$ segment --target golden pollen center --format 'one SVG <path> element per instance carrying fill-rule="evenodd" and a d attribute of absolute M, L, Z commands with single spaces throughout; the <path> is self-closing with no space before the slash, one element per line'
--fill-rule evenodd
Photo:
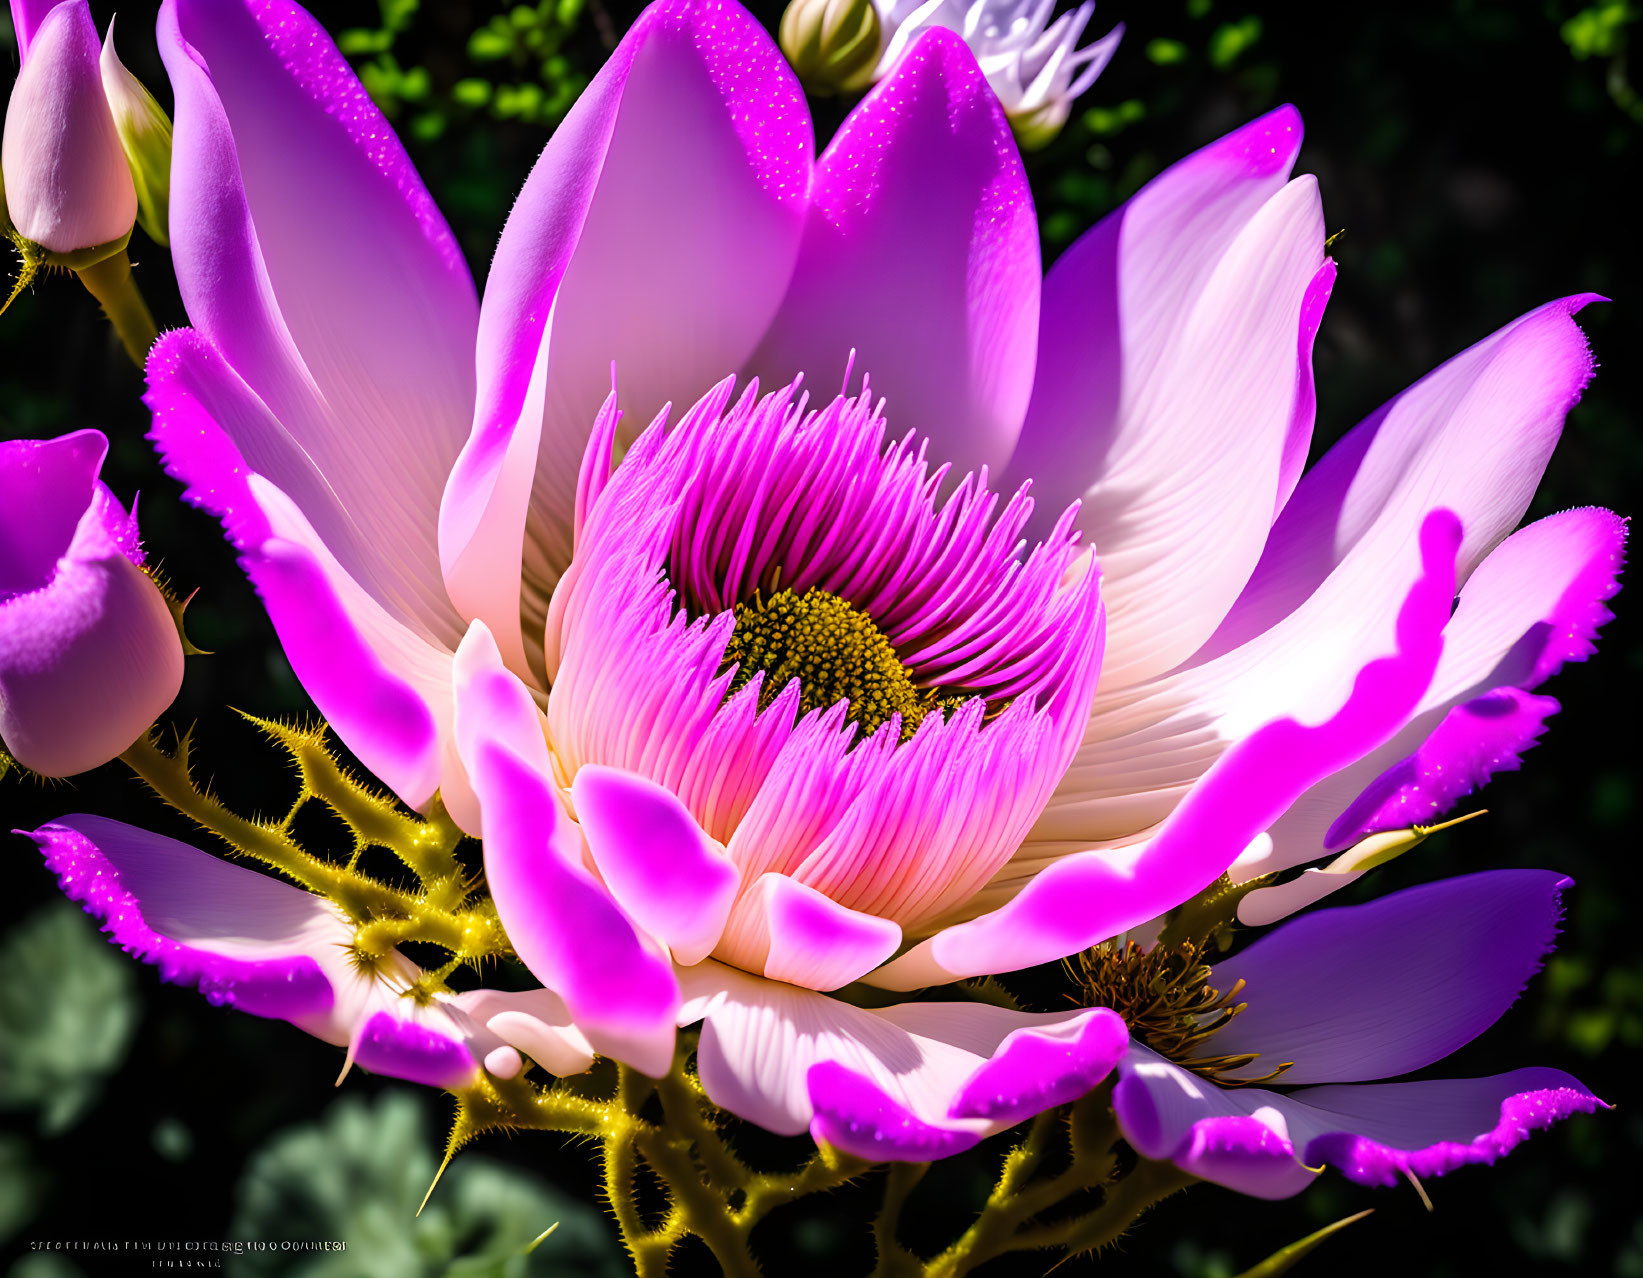
<path fill-rule="evenodd" d="M 1211 985 L 1212 969 L 1201 957 L 1202 946 L 1196 942 L 1144 949 L 1133 941 L 1120 945 L 1110 941 L 1080 955 L 1079 972 L 1090 1004 L 1111 1007 L 1123 1017 L 1135 1037 L 1166 1058 L 1225 1087 L 1270 1082 L 1286 1071 L 1292 1063 L 1284 1063 L 1257 1078 L 1226 1076 L 1243 1069 L 1258 1059 L 1259 1053 L 1219 1055 L 1204 1051 L 1208 1040 L 1243 1010 L 1246 1004 L 1236 1001 L 1244 983 L 1240 980 L 1223 992 Z"/>
<path fill-rule="evenodd" d="M 724 667 L 737 666 L 730 691 L 740 690 L 761 670 L 766 676 L 760 695 L 761 708 L 769 705 L 794 678 L 800 684 L 800 713 L 829 708 L 843 700 L 849 704 L 848 718 L 868 737 L 893 716 L 900 714 L 902 740 L 908 739 L 937 701 L 918 688 L 891 644 L 869 615 L 835 595 L 815 588 L 798 595 L 786 589 L 734 606 L 735 627 L 724 657 Z"/>

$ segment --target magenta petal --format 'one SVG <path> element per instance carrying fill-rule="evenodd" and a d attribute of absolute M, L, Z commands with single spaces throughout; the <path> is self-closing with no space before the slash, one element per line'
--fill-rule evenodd
<path fill-rule="evenodd" d="M 1078 1099 L 1101 1082 L 1129 1049 L 1128 1030 L 1122 1018 L 1109 1008 L 1095 1008 L 1085 1017 L 1045 1029 L 1017 1029 L 1004 1039 L 994 1056 L 970 1078 L 948 1112 L 951 1118 L 979 1117 L 1002 1122 L 1015 1122 L 1051 1107 Z"/>
<path fill-rule="evenodd" d="M 1151 841 L 1122 853 L 1083 852 L 1053 862 L 1004 907 L 938 933 L 876 973 L 873 983 L 903 989 L 961 977 L 1014 970 L 1063 957 L 1151 919 L 1203 890 L 1306 789 L 1386 741 L 1407 719 L 1429 685 L 1442 650 L 1442 635 L 1454 589 L 1453 564 L 1462 529 L 1448 512 L 1437 512 L 1422 526 L 1422 575 L 1399 610 L 1397 652 L 1363 666 L 1344 705 L 1324 721 L 1310 727 L 1288 718 L 1262 726 L 1225 753 L 1186 796 Z"/>
<path fill-rule="evenodd" d="M 886 396 L 898 430 L 914 429 L 931 440 L 936 462 L 953 464 L 960 475 L 983 465 L 1002 466 L 1014 445 L 1031 390 L 1040 293 L 1040 258 L 1031 195 L 1003 111 L 961 36 L 938 28 L 922 35 L 844 123 L 817 165 L 810 215 L 790 290 L 751 368 L 777 385 L 802 374 L 819 393 L 830 393 L 845 376 L 852 350 L 875 393 Z"/>
<path fill-rule="evenodd" d="M 675 795 L 647 779 L 612 768 L 589 765 L 578 770 L 572 788 L 572 799 L 598 873 L 628 916 L 641 928 L 667 946 L 676 962 L 689 966 L 707 957 L 721 937 L 736 894 L 739 874 L 721 846 L 706 836 Z"/>
<path fill-rule="evenodd" d="M 1284 1083 L 1350 1082 L 1401 1075 L 1440 1060 L 1491 1026 L 1518 997 L 1552 945 L 1561 913 L 1560 896 L 1569 879 L 1542 870 L 1502 870 L 1464 876 L 1410 889 L 1362 905 L 1311 912 L 1292 919 L 1214 969 L 1216 988 L 1246 982 L 1238 998 L 1248 1006 L 1213 1039 L 1216 1054 L 1261 1053 L 1249 1074 L 1264 1074 L 1281 1062 L 1293 1062 Z"/>
<path fill-rule="evenodd" d="M 200 334 L 182 329 L 160 339 L 150 357 L 148 403 L 154 413 L 153 437 L 169 471 L 189 485 L 185 497 L 219 516 L 271 618 L 298 678 L 349 748 L 399 796 L 415 807 L 425 803 L 441 782 L 441 731 L 450 714 L 450 652 L 411 621 L 393 613 L 346 570 L 288 496 L 255 473 L 219 424 L 225 422 L 268 421 L 267 410 Z"/>
<path fill-rule="evenodd" d="M 464 645 L 465 676 L 458 686 L 455 725 L 458 747 L 480 809 L 486 878 L 500 919 L 519 958 L 544 985 L 563 999 L 574 1021 L 594 1048 L 658 1077 L 671 1068 L 679 990 L 667 958 L 654 951 L 582 861 L 582 840 L 577 827 L 561 809 L 533 702 L 523 684 L 501 666 L 499 654 L 480 624 Z"/>
<path fill-rule="evenodd" d="M 773 41 L 743 8 L 699 0 L 663 0 L 645 11 L 560 125 L 524 187 L 504 229 L 486 286 L 479 340 L 479 396 L 470 437 L 446 490 L 441 516 L 441 553 L 446 582 L 463 615 L 485 619 L 513 669 L 525 669 L 518 629 L 521 555 L 536 588 L 549 589 L 570 560 L 577 483 L 583 449 L 618 367 L 627 418 L 643 424 L 667 402 L 688 403 L 741 365 L 762 335 L 784 291 L 797 249 L 810 177 L 812 137 L 801 91 Z"/>
<path fill-rule="evenodd" d="M 870 1162 L 902 1161 L 921 1162 L 947 1157 L 973 1147 L 981 1139 L 978 1133 L 939 1126 L 923 1121 L 865 1077 L 834 1061 L 822 1061 L 812 1066 L 806 1078 L 815 1113 L 809 1128 L 813 1138 Z"/>
<path fill-rule="evenodd" d="M 41 23 L 49 12 L 60 4 L 77 4 L 84 7 L 84 0 L 11 0 L 11 13 L 21 61 L 27 59 L 30 45 Z"/>
<path fill-rule="evenodd" d="M 416 967 L 398 956 L 392 983 L 359 976 L 347 952 L 353 929 L 329 903 L 307 891 L 135 827 L 96 816 L 69 816 L 32 834 L 67 895 L 101 920 L 112 941 L 157 968 L 165 981 L 198 988 L 213 1004 L 292 1023 L 327 1042 L 349 1047 L 356 1062 L 374 1071 L 435 1086 L 456 1087 L 473 1080 L 477 1055 L 493 1041 L 451 1004 L 418 1006 L 398 993 L 417 973 Z"/>
<path fill-rule="evenodd" d="M 459 633 L 439 573 L 436 531 L 440 495 L 472 414 L 477 300 L 463 257 L 396 137 L 324 30 L 303 9 L 285 0 L 166 0 L 159 19 L 159 45 L 177 97 L 169 227 L 179 284 L 191 321 L 261 401 L 265 420 L 219 420 L 250 466 L 288 494 L 349 570 L 395 612 L 438 629 L 453 648 Z"/>
<path fill-rule="evenodd" d="M 736 903 L 716 954 L 722 960 L 778 981 L 817 990 L 834 990 L 856 980 L 888 959 L 900 945 L 903 931 L 895 922 L 842 906 L 814 888 L 778 872 L 762 874 Z"/>
<path fill-rule="evenodd" d="M 1451 630 L 1486 660 L 1504 648 L 1483 684 L 1498 684 L 1453 706 L 1416 750 L 1375 778 L 1330 828 L 1324 839 L 1328 848 L 1344 847 L 1371 833 L 1435 821 L 1497 771 L 1516 769 L 1519 755 L 1535 743 L 1558 703 L 1528 693 L 1570 661 L 1581 661 L 1591 654 L 1598 629 L 1612 614 L 1602 605 L 1617 592 L 1626 534 L 1625 521 L 1605 509 L 1587 508 L 1548 517 L 1514 534 L 1482 563 L 1463 591 Z M 1566 582 L 1556 601 L 1529 625 L 1525 607 L 1546 582 Z"/>

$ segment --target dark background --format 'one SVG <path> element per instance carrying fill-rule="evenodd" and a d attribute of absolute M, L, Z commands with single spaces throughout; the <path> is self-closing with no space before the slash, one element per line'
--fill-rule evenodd
<path fill-rule="evenodd" d="M 1049 257 L 1171 160 L 1282 100 L 1299 104 L 1309 130 L 1298 168 L 1319 174 L 1341 274 L 1317 345 L 1318 451 L 1371 409 L 1449 355 L 1545 299 L 1589 288 L 1616 299 L 1582 314 L 1602 368 L 1570 422 L 1530 516 L 1587 503 L 1633 510 L 1643 452 L 1633 425 L 1643 307 L 1634 194 L 1643 116 L 1627 78 L 1626 39 L 1643 39 L 1626 5 L 1432 0 L 1417 4 L 1287 6 L 1260 0 L 1104 0 L 1095 28 L 1128 24 L 1118 56 L 1050 150 L 1028 159 Z M 333 1093 L 338 1053 L 286 1026 L 221 1012 L 90 940 L 94 931 L 58 899 L 29 842 L 7 837 L 0 846 L 8 934 L 0 954 L 0 1258 L 26 1278 L 148 1271 L 146 1258 L 26 1251 L 31 1240 L 348 1237 L 351 1251 L 304 1272 L 347 1275 L 616 1273 L 597 1215 L 586 1152 L 544 1135 L 486 1140 L 414 1226 L 406 1222 L 431 1173 L 445 1112 L 439 1097 L 357 1074 Z M 1572 1070 L 1618 1107 L 1537 1137 L 1496 1169 L 1469 1168 L 1427 1185 L 1437 1210 L 1429 1214 L 1409 1187 L 1370 1192 L 1328 1173 L 1302 1197 L 1269 1206 L 1206 1185 L 1165 1204 L 1106 1257 L 1109 1273 L 1226 1278 L 1325 1222 L 1371 1205 L 1377 1213 L 1308 1262 L 1316 1273 L 1643 1275 L 1636 1164 L 1643 1151 L 1643 1118 L 1633 1101 L 1643 1042 L 1643 935 L 1632 755 L 1640 652 L 1630 595 L 1619 596 L 1596 662 L 1567 669 L 1547 689 L 1564 703 L 1544 743 L 1486 793 L 1490 814 L 1374 875 L 1372 890 L 1493 865 L 1548 866 L 1573 875 L 1562 951 L 1507 1019 L 1443 1069 L 1459 1076 L 1543 1063 Z M 180 589 L 201 591 L 189 614 L 192 638 L 216 655 L 192 660 L 172 721 L 197 724 L 205 764 L 227 796 L 246 808 L 280 806 L 285 771 L 226 705 L 286 717 L 310 712 L 213 522 L 182 506 L 145 445 L 139 381 L 77 283 L 44 279 L 0 320 L 0 437 L 36 437 L 97 425 L 113 443 L 105 477 L 124 498 L 141 489 L 144 540 Z M 316 3 L 394 119 L 481 279 L 511 199 L 556 119 L 639 6 L 529 5 Z M 779 1213 L 755 1237 L 772 1274 L 860 1272 L 878 1184 Z M 48 787 L 8 778 L 0 789 L 0 826 L 29 828 L 66 811 L 100 811 L 183 833 L 134 782 L 112 769 Z M 906 1238 L 935 1247 L 986 1188 L 987 1160 L 974 1156 L 933 1176 L 912 1202 Z M 183 323 L 165 253 L 137 233 L 132 256 L 162 328 Z M 128 64 L 167 100 L 152 37 L 152 4 L 121 9 L 121 50 Z M 509 1256 L 555 1218 L 567 1223 L 535 1257 Z M 239 1273 L 299 1273 L 289 1260 L 246 1259 Z M 983 1272 L 1042 1274 L 1050 1260 L 1030 1257 Z M 818 132 L 831 132 L 841 108 L 819 103 Z"/>

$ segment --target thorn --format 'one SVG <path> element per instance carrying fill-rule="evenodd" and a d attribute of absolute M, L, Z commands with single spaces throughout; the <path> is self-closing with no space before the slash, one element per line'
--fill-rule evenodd
<path fill-rule="evenodd" d="M 1434 1205 L 1421 1182 L 1411 1170 L 1404 1168 L 1403 1173 L 1420 1198 L 1426 1210 L 1430 1213 L 1435 1211 Z"/>
<path fill-rule="evenodd" d="M 344 1080 L 350 1072 L 355 1063 L 356 1039 L 351 1038 L 347 1049 L 343 1066 L 333 1085 L 335 1087 L 340 1087 Z"/>
<path fill-rule="evenodd" d="M 418 1218 L 426 1206 L 452 1158 L 454 1150 L 448 1150 L 415 1214 Z M 535 1241 L 539 1242 L 557 1227 L 557 1223 Z M 533 1243 L 532 1248 L 537 1244 Z"/>
<path fill-rule="evenodd" d="M 523 1249 L 523 1254 L 530 1254 L 545 1240 L 559 1228 L 560 1222 L 556 1221 L 545 1230 Z"/>
<path fill-rule="evenodd" d="M 1424 836 L 1460 825 L 1487 814 L 1488 809 L 1481 809 L 1440 823 L 1429 825 L 1418 825 L 1413 828 Z"/>

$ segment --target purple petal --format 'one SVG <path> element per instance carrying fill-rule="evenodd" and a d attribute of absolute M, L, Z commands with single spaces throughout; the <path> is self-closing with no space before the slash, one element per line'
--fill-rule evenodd
<path fill-rule="evenodd" d="M 457 687 L 455 737 L 480 810 L 486 877 L 502 923 L 519 958 L 543 984 L 563 999 L 574 1021 L 595 1049 L 658 1077 L 671 1068 L 679 990 L 666 957 L 655 952 L 583 863 L 582 839 L 576 826 L 561 809 L 534 704 L 523 684 L 502 667 L 499 654 L 480 624 L 473 628 L 487 669 L 468 675 Z"/>
<path fill-rule="evenodd" d="M 896 422 L 931 439 L 937 463 L 951 463 L 959 473 L 1005 463 L 1017 437 L 1031 388 L 1040 292 L 1040 260 L 1031 194 L 1002 108 L 960 35 L 936 28 L 919 37 L 888 76 L 851 113 L 818 163 L 804 240 L 787 297 L 751 367 L 778 385 L 801 374 L 823 394 L 845 379 L 852 351 L 876 394 L 886 396 Z"/>
<path fill-rule="evenodd" d="M 452 648 L 461 634 L 440 578 L 436 531 L 440 496 L 472 415 L 477 301 L 460 252 L 393 132 L 320 25 L 289 0 L 166 0 L 159 19 L 159 44 L 177 97 L 169 226 L 179 286 L 192 322 L 259 399 L 263 411 L 218 421 L 250 466 L 290 496 L 348 570 L 404 621 L 431 627 Z"/>
<path fill-rule="evenodd" d="M 741 7 L 698 0 L 666 0 L 647 9 L 559 127 L 527 182 L 505 227 L 485 290 L 479 349 L 480 392 L 471 436 L 448 486 L 441 516 L 441 555 L 450 592 L 465 615 L 487 620 L 512 668 L 526 669 L 518 627 L 522 552 L 533 588 L 548 591 L 570 560 L 578 463 L 617 364 L 629 419 L 645 423 L 668 401 L 689 403 L 747 359 L 779 303 L 795 258 L 810 177 L 812 137 L 802 94 L 773 41 Z"/>
<path fill-rule="evenodd" d="M 136 219 L 136 191 L 102 86 L 99 64 L 100 44 L 86 0 L 68 0 L 51 7 L 14 1 L 13 12 L 25 61 L 13 87 L 6 114 L 0 160 L 5 176 L 5 204 L 11 225 L 26 239 L 57 253 L 69 253 L 118 240 L 130 232 Z"/>
<path fill-rule="evenodd" d="M 11 12 L 14 30 L 18 44 L 20 59 L 26 60 L 34 37 L 45 17 L 51 10 L 62 4 L 78 5 L 85 9 L 84 0 L 11 0 Z"/>
<path fill-rule="evenodd" d="M 7 496 L 0 513 L 0 600 L 42 589 L 50 583 L 62 558 L 69 553 L 81 522 L 94 500 L 101 468 L 107 453 L 107 439 L 97 430 L 80 430 L 49 440 L 0 440 L 0 482 Z"/>
<path fill-rule="evenodd" d="M 1571 881 L 1547 870 L 1502 870 L 1459 877 L 1410 889 L 1362 905 L 1312 912 L 1292 919 L 1239 954 L 1215 966 L 1213 984 L 1224 991 L 1240 979 L 1246 983 L 1238 998 L 1248 1006 L 1214 1037 L 1215 1054 L 1261 1053 L 1250 1074 L 1264 1074 L 1281 1062 L 1293 1062 L 1284 1083 L 1350 1082 L 1401 1075 L 1440 1060 L 1488 1029 L 1515 1001 L 1553 943 L 1561 913 L 1560 893 Z"/>
<path fill-rule="evenodd" d="M 981 1138 L 976 1132 L 943 1127 L 922 1120 L 866 1078 L 838 1062 L 824 1060 L 812 1065 L 806 1078 L 814 1113 L 809 1130 L 817 1143 L 826 1143 L 869 1162 L 903 1161 L 922 1162 L 947 1157 L 973 1147 Z"/>
<path fill-rule="evenodd" d="M 135 827 L 95 816 L 69 816 L 32 834 L 66 894 L 102 922 L 112 941 L 157 968 L 163 980 L 198 988 L 213 1004 L 290 1022 L 325 1041 L 350 1048 L 355 1061 L 375 1071 L 440 1087 L 459 1087 L 475 1077 L 477 1056 L 498 1040 L 481 1033 L 459 1009 L 443 1001 L 424 1008 L 396 993 L 418 973 L 414 965 L 394 955 L 392 982 L 360 976 L 348 955 L 353 929 L 327 901 L 301 889 Z"/>
<path fill-rule="evenodd" d="M 960 977 L 1008 971 L 1060 958 L 1149 920 L 1205 888 L 1306 789 L 1379 745 L 1404 723 L 1429 684 L 1442 649 L 1441 633 L 1453 594 L 1453 557 L 1462 533 L 1453 517 L 1439 511 L 1423 526 L 1421 544 L 1424 572 L 1398 614 L 1398 652 L 1363 666 L 1344 705 L 1315 727 L 1286 718 L 1261 726 L 1220 758 L 1148 843 L 1122 854 L 1085 851 L 1053 862 L 1004 907 L 938 933 L 874 975 L 874 984 L 904 989 Z"/>
<path fill-rule="evenodd" d="M 1111 631 L 1102 687 L 1119 688 L 1171 668 L 1198 648 L 1220 622 L 1257 563 L 1271 523 L 1303 465 L 1312 427 L 1311 347 L 1335 271 L 1323 254 L 1324 227 L 1314 178 L 1285 183 L 1302 139 L 1299 115 L 1287 106 L 1250 124 L 1170 168 L 1068 250 L 1049 272 L 1032 405 L 1008 475 L 1012 485 L 1033 481 L 1041 526 L 1074 499 L 1082 501 L 1078 525 L 1101 556 Z"/>
<path fill-rule="evenodd" d="M 1257 1088 L 1221 1089 L 1137 1046 L 1120 1066 L 1121 1078 L 1114 1091 L 1114 1108 L 1126 1139 L 1146 1158 L 1171 1160 L 1192 1174 L 1258 1198 L 1284 1198 L 1306 1188 L 1322 1164 L 1331 1164 L 1359 1184 L 1390 1186 L 1406 1171 L 1422 1177 L 1438 1176 L 1470 1163 L 1493 1163 L 1532 1133 L 1576 1112 L 1591 1112 L 1603 1104 L 1571 1076 L 1554 1069 L 1532 1068 L 1486 1078 L 1307 1088 L 1283 1095 Z"/>
<path fill-rule="evenodd" d="M 637 925 L 668 947 L 676 963 L 688 966 L 708 957 L 721 938 L 737 891 L 739 874 L 720 844 L 708 838 L 672 792 L 644 778 L 610 768 L 587 766 L 578 771 L 572 787 L 572 800 L 596 869 L 620 906 Z"/>

